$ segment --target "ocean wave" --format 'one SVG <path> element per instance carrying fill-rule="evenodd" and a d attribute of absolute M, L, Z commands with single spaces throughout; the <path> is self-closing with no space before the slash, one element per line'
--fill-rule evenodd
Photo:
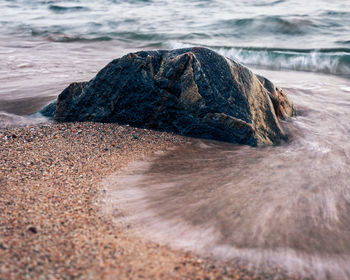
<path fill-rule="evenodd" d="M 346 11 L 340 11 L 328 10 L 330 11 L 325 11 L 321 13 L 321 16 L 329 16 L 334 17 L 332 16 L 343 17 L 348 17 L 350 13 Z"/>
<path fill-rule="evenodd" d="M 283 69 L 288 70 L 314 72 L 348 76 L 350 75 L 350 49 L 327 49 L 293 50 L 283 49 L 247 48 L 216 48 L 218 52 L 231 58 L 239 61 L 240 63 L 252 66 L 266 68 L 276 70 Z"/>
<path fill-rule="evenodd" d="M 350 40 L 340 40 L 336 41 L 338 44 L 346 45 L 350 45 Z"/>
<path fill-rule="evenodd" d="M 55 5 L 51 5 L 47 8 L 50 10 L 56 13 L 74 12 L 89 11 L 90 9 L 86 7 L 82 6 L 65 6 Z"/>
<path fill-rule="evenodd" d="M 313 49 L 295 49 L 273 48 L 243 47 L 232 47 L 210 46 L 206 45 L 205 47 L 208 47 L 228 57 L 248 66 L 264 68 L 274 70 L 287 70 L 315 72 L 346 76 L 346 77 L 350 76 L 350 48 L 335 48 Z M 196 47 L 194 45 L 181 43 L 177 42 L 173 42 L 167 46 L 171 48 Z"/>
<path fill-rule="evenodd" d="M 98 35 L 91 34 L 86 36 L 82 35 L 67 34 L 60 32 L 51 32 L 47 30 L 38 30 L 32 29 L 31 32 L 32 36 L 36 37 L 36 36 L 44 38 L 46 40 L 53 42 L 71 43 L 72 42 L 85 42 L 106 41 L 110 41 L 114 39 L 113 37 L 106 35 L 96 34 Z"/>
<path fill-rule="evenodd" d="M 317 27 L 317 23 L 310 19 L 302 18 L 284 18 L 277 16 L 260 16 L 260 17 L 223 20 L 218 21 L 216 24 L 219 29 L 225 28 L 223 29 L 232 28 L 232 33 L 243 34 L 255 34 L 259 33 L 263 35 L 264 34 L 276 33 L 280 34 L 293 35 L 300 35 L 304 34 L 308 32 L 312 29 Z"/>
<path fill-rule="evenodd" d="M 51 34 L 45 37 L 48 41 L 57 42 L 69 43 L 70 42 L 86 42 L 105 41 L 110 41 L 114 39 L 108 36 L 103 36 L 89 37 L 91 38 L 86 37 L 73 35 L 57 34 Z"/>
<path fill-rule="evenodd" d="M 127 42 L 143 42 L 146 44 L 151 44 L 161 42 L 165 40 L 174 38 L 178 39 L 188 39 L 197 38 L 201 36 L 203 37 L 206 35 L 197 33 L 186 35 L 177 34 L 155 33 L 151 33 L 135 31 L 117 31 L 98 33 L 100 32 L 93 32 L 81 34 L 70 33 L 58 30 L 41 29 L 31 28 L 31 35 L 34 37 L 40 37 L 46 40 L 54 42 L 61 42 L 65 43 L 76 42 L 87 42 L 104 41 L 108 41 L 117 40 Z M 91 22 L 90 25 L 96 25 L 96 23 Z"/>
<path fill-rule="evenodd" d="M 145 3 L 150 3 L 154 1 L 151 0 L 109 0 L 109 2 L 116 4 L 124 3 L 135 4 L 142 3 L 140 4 Z"/>
<path fill-rule="evenodd" d="M 350 75 L 350 49 L 320 49 L 300 50 L 251 48 L 219 48 L 218 51 L 231 58 L 235 58 L 240 62 L 244 64 L 261 67 L 272 69 L 285 69 L 299 71 L 319 72 L 324 73 L 340 75 Z"/>
<path fill-rule="evenodd" d="M 253 6 L 259 7 L 268 6 L 272 6 L 280 4 L 286 2 L 285 0 L 272 0 L 271 2 L 269 1 L 254 1 L 250 4 Z"/>
<path fill-rule="evenodd" d="M 311 5 L 303 6 L 304 2 L 300 0 L 293 1 L 279 0 L 257 0 L 232 2 L 228 0 L 175 1 L 163 0 L 103 0 L 97 1 L 89 0 L 31 1 L 16 0 L 8 1 L 0 0 L 0 8 L 2 12 L 1 24 L 5 26 L 0 34 L 15 36 L 20 35 L 24 37 L 31 35 L 31 30 L 48 30 L 42 34 L 43 39 L 58 42 L 93 41 L 118 40 L 140 46 L 162 42 L 167 43 L 171 41 L 190 41 L 194 44 L 223 45 L 236 45 L 269 47 L 276 46 L 301 48 L 307 43 L 310 48 L 335 47 L 347 46 L 349 38 L 350 6 L 334 1 L 328 5 L 313 9 Z M 56 33 L 66 34 L 61 36 Z"/>

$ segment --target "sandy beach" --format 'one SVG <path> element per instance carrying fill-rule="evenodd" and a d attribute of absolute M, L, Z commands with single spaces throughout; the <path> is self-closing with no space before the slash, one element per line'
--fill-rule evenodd
<path fill-rule="evenodd" d="M 147 279 L 288 279 L 281 274 L 263 275 L 252 272 L 244 267 L 206 259 L 202 259 L 190 252 L 177 251 L 166 246 L 140 239 L 132 231 L 132 224 L 129 230 L 120 228 L 112 222 L 112 218 L 102 215 L 100 198 L 104 191 L 99 184 L 104 177 L 123 169 L 131 162 L 149 156 L 154 152 L 185 143 L 188 139 L 175 135 L 113 124 L 81 123 L 76 124 L 66 123 L 4 129 L 0 131 L 1 162 L 0 223 L 0 279 L 136 279 L 140 278 Z"/>

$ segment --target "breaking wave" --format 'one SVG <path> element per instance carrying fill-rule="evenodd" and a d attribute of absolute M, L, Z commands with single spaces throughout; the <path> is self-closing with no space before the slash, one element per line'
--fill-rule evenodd
<path fill-rule="evenodd" d="M 257 66 L 275 70 L 284 69 L 299 71 L 319 72 L 324 73 L 340 75 L 350 75 L 350 49 L 345 48 L 327 49 L 314 49 L 296 50 L 290 49 L 243 48 L 218 48 L 218 51 L 227 56 L 233 58 L 235 58 L 241 62 L 248 65 Z"/>
<path fill-rule="evenodd" d="M 217 51 L 222 54 L 243 64 L 260 68 L 264 68 L 274 70 L 285 70 L 302 71 L 323 73 L 350 77 L 350 48 L 335 48 L 313 49 L 294 49 L 272 48 L 244 47 L 231 47 L 205 46 Z M 175 47 L 194 47 L 190 44 L 173 43 L 167 46 L 171 48 Z"/>

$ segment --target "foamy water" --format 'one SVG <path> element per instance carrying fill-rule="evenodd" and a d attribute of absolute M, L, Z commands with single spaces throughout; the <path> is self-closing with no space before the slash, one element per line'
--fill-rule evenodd
<path fill-rule="evenodd" d="M 200 254 L 220 259 L 241 261 L 258 270 L 269 270 L 278 267 L 285 269 L 289 272 L 322 279 L 350 279 L 350 122 L 350 94 L 346 89 L 350 83 L 340 78 L 308 74 L 279 73 L 264 71 L 265 75 L 278 81 L 282 85 L 294 85 L 285 89 L 294 102 L 300 115 L 283 125 L 291 136 L 290 142 L 277 147 L 254 148 L 210 141 L 194 140 L 189 144 L 160 154 L 150 161 L 133 163 L 125 172 L 106 178 L 102 185 L 106 190 L 106 211 L 113 214 L 116 222 L 132 224 L 136 234 L 177 247 L 190 249 Z"/>

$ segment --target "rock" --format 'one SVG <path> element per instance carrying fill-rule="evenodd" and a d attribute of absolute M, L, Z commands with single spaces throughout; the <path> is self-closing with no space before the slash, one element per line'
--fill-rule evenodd
<path fill-rule="evenodd" d="M 35 234 L 37 233 L 37 231 L 36 227 L 32 226 L 28 228 L 28 232 L 29 231 Z"/>
<path fill-rule="evenodd" d="M 43 108 L 38 112 L 42 114 L 42 115 L 46 117 L 53 118 L 56 111 L 56 103 L 57 101 L 56 100 L 54 101 Z"/>
<path fill-rule="evenodd" d="M 275 87 L 272 82 L 267 79 L 266 78 L 259 75 L 256 75 L 259 80 L 266 89 L 273 104 L 276 116 L 283 119 L 290 117 L 295 115 L 295 108 L 294 110 L 293 104 L 288 98 L 286 94 L 284 93 L 282 89 Z"/>
<path fill-rule="evenodd" d="M 143 51 L 129 54 L 121 58 L 114 60 L 104 68 L 90 82 L 73 83 L 60 94 L 57 101 L 54 119 L 59 122 L 76 121 L 115 122 L 134 126 L 174 132 L 184 135 L 232 142 L 255 146 L 259 145 L 276 144 L 287 138 L 277 119 L 293 116 L 295 111 L 292 103 L 284 93 L 265 78 L 254 74 L 250 70 L 234 61 L 224 57 L 209 49 L 203 48 L 189 48 L 173 50 Z M 52 107 L 43 111 L 51 112 L 54 105 L 48 105 Z"/>

